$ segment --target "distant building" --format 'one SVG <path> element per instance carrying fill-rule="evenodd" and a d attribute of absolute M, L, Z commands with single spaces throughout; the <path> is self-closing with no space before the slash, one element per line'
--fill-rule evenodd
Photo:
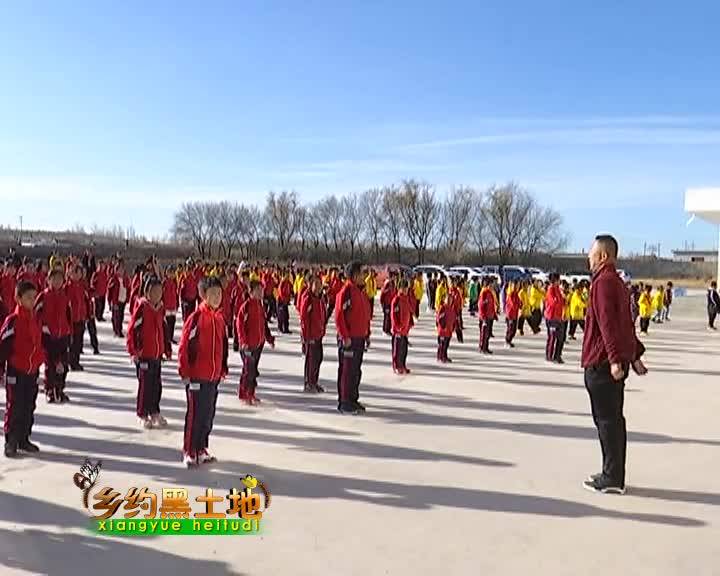
<path fill-rule="evenodd" d="M 700 263 L 705 262 L 714 263 L 718 262 L 718 250 L 673 250 L 672 252 L 674 261 L 679 262 L 696 262 Z"/>

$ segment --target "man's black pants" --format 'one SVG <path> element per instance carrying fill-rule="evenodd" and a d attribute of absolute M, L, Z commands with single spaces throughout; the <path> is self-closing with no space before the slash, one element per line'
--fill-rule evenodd
<path fill-rule="evenodd" d="M 320 367 L 323 360 L 323 346 L 322 339 L 315 340 L 306 341 L 305 348 L 305 360 L 304 379 L 306 385 L 314 385 L 318 383 L 319 379 Z"/>
<path fill-rule="evenodd" d="M 97 321 L 102 322 L 104 321 L 104 315 L 106 303 L 106 300 L 104 296 L 96 296 L 95 299 L 95 317 Z"/>
<path fill-rule="evenodd" d="M 289 307 L 288 303 L 278 302 L 277 307 L 277 312 L 278 328 L 279 332 L 285 334 L 289 333 Z"/>
<path fill-rule="evenodd" d="M 218 394 L 218 382 L 200 381 L 193 381 L 186 384 L 187 410 L 185 420 L 183 450 L 185 454 L 195 455 L 208 448 L 209 438 L 213 425 Z"/>
<path fill-rule="evenodd" d="M 575 337 L 576 331 L 578 326 L 582 329 L 583 333 L 585 329 L 585 321 L 583 320 L 570 320 L 569 329 L 570 338 L 571 337 Z"/>
<path fill-rule="evenodd" d="M 72 368 L 77 367 L 80 362 L 80 358 L 83 342 L 85 327 L 85 322 L 73 322 L 72 333 L 69 356 L 69 363 Z"/>
<path fill-rule="evenodd" d="M 91 346 L 94 351 L 99 351 L 99 344 L 98 340 L 97 331 L 96 318 L 91 316 L 87 321 L 87 328 L 90 340 Z"/>
<path fill-rule="evenodd" d="M 401 335 L 393 335 L 392 340 L 392 362 L 394 370 L 402 369 L 406 369 L 406 362 L 408 351 L 408 337 Z"/>
<path fill-rule="evenodd" d="M 340 375 L 339 381 L 338 398 L 339 407 L 352 407 L 357 404 L 359 397 L 359 387 L 362 373 L 361 368 L 365 347 L 365 338 L 352 338 L 349 348 L 340 345 L 339 349 Z"/>
<path fill-rule="evenodd" d="M 16 446 L 29 440 L 34 422 L 34 414 L 38 392 L 38 373 L 28 374 L 16 371 L 12 366 L 8 366 L 6 378 L 6 402 L 4 422 L 4 428 L 5 442 Z"/>
<path fill-rule="evenodd" d="M 626 427 L 626 421 L 623 414 L 625 378 L 621 381 L 615 381 L 612 377 L 609 364 L 605 362 L 598 366 L 585 368 L 584 376 L 586 388 L 590 397 L 593 419 L 597 429 L 602 451 L 603 465 L 603 474 L 614 484 L 624 487 L 625 483 L 625 471 L 627 436 Z"/>

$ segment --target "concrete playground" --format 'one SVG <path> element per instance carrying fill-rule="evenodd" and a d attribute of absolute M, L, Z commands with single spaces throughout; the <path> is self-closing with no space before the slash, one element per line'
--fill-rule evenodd
<path fill-rule="evenodd" d="M 397 377 L 391 372 L 389 339 L 380 333 L 376 308 L 373 342 L 364 362 L 361 398 L 369 410 L 365 416 L 342 416 L 336 412 L 334 329 L 329 329 L 321 378 L 328 391 L 319 397 L 302 394 L 303 370 L 296 316 L 291 317 L 293 335 L 278 337 L 277 349 L 264 352 L 258 394 L 265 402 L 257 409 L 242 406 L 236 396 L 240 357 L 231 353 L 231 375 L 222 387 L 210 446 L 219 462 L 197 470 L 185 470 L 179 459 L 186 399 L 173 361 L 165 364 L 162 409 L 170 424 L 165 430 L 141 430 L 134 413 L 137 381 L 122 342 L 112 338 L 108 323 L 99 325 L 102 356 L 84 356 L 85 372 L 69 375 L 69 405 L 50 405 L 39 397 L 33 439 L 41 448 L 40 456 L 0 461 L 0 575 L 47 574 L 54 576 L 151 574 L 184 575 L 481 575 L 720 575 L 720 358 L 720 336 L 704 330 L 703 297 L 677 298 L 670 323 L 651 327 L 646 360 L 651 372 L 646 378 L 631 377 L 627 387 L 626 410 L 629 431 L 627 495 L 596 495 L 582 489 L 582 480 L 600 469 L 600 451 L 579 364 L 580 341 L 568 343 L 564 367 L 544 363 L 544 335 L 519 337 L 514 351 L 502 348 L 503 326 L 497 326 L 492 358 L 477 353 L 477 323 L 466 315 L 466 344 L 451 343 L 452 365 L 440 367 L 435 361 L 434 318 L 425 311 L 411 337 L 410 376 Z M 132 485 L 160 493 L 163 487 L 186 487 L 193 497 L 209 487 L 225 493 L 249 472 L 264 482 L 273 495 L 264 519 L 261 536 L 100 537 L 88 529 L 89 519 L 72 478 L 86 457 L 103 460 L 99 485 L 113 487 L 124 495 Z"/>

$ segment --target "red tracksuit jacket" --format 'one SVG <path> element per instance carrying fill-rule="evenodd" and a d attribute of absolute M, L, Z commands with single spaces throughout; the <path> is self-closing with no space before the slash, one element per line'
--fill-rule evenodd
<path fill-rule="evenodd" d="M 108 272 L 104 266 L 94 272 L 91 278 L 91 287 L 92 291 L 96 297 L 105 297 L 108 290 Z"/>
<path fill-rule="evenodd" d="M 327 307 L 321 297 L 313 294 L 309 289 L 300 301 L 300 320 L 302 337 L 304 341 L 321 340 L 325 336 L 326 330 Z"/>
<path fill-rule="evenodd" d="M 120 275 L 114 272 L 108 283 L 107 296 L 110 306 L 119 304 L 119 299 L 120 287 L 123 286 L 125 290 L 125 298 L 124 302 L 128 302 L 130 295 L 130 279 L 127 273 Z"/>
<path fill-rule="evenodd" d="M 39 322 L 34 313 L 20 306 L 16 306 L 15 311 L 7 317 L 0 331 L 0 366 L 4 368 L 6 364 L 22 374 L 36 374 L 39 370 L 40 366 L 45 360 L 45 354 L 41 342 L 41 330 Z"/>
<path fill-rule="evenodd" d="M 166 278 L 163 281 L 163 293 L 162 300 L 163 306 L 166 312 L 176 312 L 179 304 L 178 288 L 177 281 L 173 278 Z"/>
<path fill-rule="evenodd" d="M 273 345 L 274 339 L 269 330 L 266 319 L 262 301 L 254 298 L 250 298 L 243 303 L 238 312 L 236 322 L 236 326 L 240 347 L 253 349 L 261 346 L 267 341 Z"/>
<path fill-rule="evenodd" d="M 398 293 L 394 298 L 391 304 L 391 319 L 392 335 L 407 336 L 413 324 L 413 315 L 414 311 L 410 302 L 409 296 Z"/>
<path fill-rule="evenodd" d="M 197 300 L 198 296 L 198 278 L 196 272 L 192 272 L 184 275 L 180 285 L 180 295 L 182 300 L 188 302 L 193 302 Z"/>
<path fill-rule="evenodd" d="M 547 291 L 545 298 L 545 319 L 550 320 L 561 321 L 563 318 L 563 312 L 565 304 L 565 301 L 559 285 L 555 284 L 551 284 Z"/>
<path fill-rule="evenodd" d="M 65 291 L 67 295 L 71 311 L 71 320 L 73 324 L 84 322 L 88 319 L 89 310 L 88 303 L 89 298 L 83 282 L 71 280 L 65 284 Z"/>
<path fill-rule="evenodd" d="M 443 303 L 436 314 L 436 324 L 438 336 L 446 338 L 452 337 L 455 330 L 456 314 L 453 306 L 448 303 Z"/>
<path fill-rule="evenodd" d="M 337 295 L 335 309 L 335 319 L 338 336 L 342 339 L 353 338 L 357 339 L 362 338 L 367 338 L 370 333 L 370 310 L 369 301 L 364 291 L 348 280 Z"/>
<path fill-rule="evenodd" d="M 383 307 L 390 306 L 394 298 L 397 293 L 394 283 L 389 280 L 386 281 L 381 290 L 380 297 L 380 302 Z"/>
<path fill-rule="evenodd" d="M 70 302 L 64 289 L 62 288 L 56 290 L 49 287 L 38 295 L 35 303 L 34 310 L 42 329 L 42 333 L 53 338 L 60 338 L 69 336 L 71 333 L 71 324 L 72 320 Z"/>
<path fill-rule="evenodd" d="M 4 272 L 0 277 L 0 298 L 4 307 L 6 314 L 10 314 L 11 311 L 14 310 L 16 304 L 15 297 L 15 291 L 17 282 L 15 276 Z"/>
<path fill-rule="evenodd" d="M 292 285 L 290 281 L 284 278 L 280 283 L 278 288 L 279 292 L 279 296 L 278 301 L 284 304 L 289 304 L 292 298 Z"/>
<path fill-rule="evenodd" d="M 271 273 L 266 273 L 263 278 L 262 282 L 263 288 L 263 294 L 265 298 L 269 298 L 273 296 L 275 289 L 277 285 L 276 281 L 274 277 Z"/>
<path fill-rule="evenodd" d="M 461 314 L 463 308 L 464 300 L 463 295 L 460 289 L 456 285 L 455 287 L 450 288 L 449 295 L 450 302 L 454 309 L 457 315 Z"/>
<path fill-rule="evenodd" d="M 228 372 L 228 347 L 225 324 L 221 311 L 211 309 L 204 301 L 188 318 L 183 327 L 178 353 L 178 369 L 180 377 L 184 380 L 212 382 L 217 382 L 226 376 Z"/>
<path fill-rule="evenodd" d="M 485 287 L 480 291 L 479 304 L 479 316 L 481 320 L 489 320 L 495 318 L 497 313 L 495 299 L 491 288 Z"/>
<path fill-rule="evenodd" d="M 127 349 L 130 356 L 145 359 L 160 359 L 163 355 L 170 360 L 172 353 L 171 343 L 165 339 L 165 309 L 161 302 L 158 307 L 154 307 L 148 299 L 142 298 L 138 302 L 129 324 L 127 334 Z"/>
<path fill-rule="evenodd" d="M 517 290 L 515 290 L 506 298 L 505 311 L 506 318 L 510 320 L 517 320 L 519 317 L 520 311 L 522 304 Z"/>

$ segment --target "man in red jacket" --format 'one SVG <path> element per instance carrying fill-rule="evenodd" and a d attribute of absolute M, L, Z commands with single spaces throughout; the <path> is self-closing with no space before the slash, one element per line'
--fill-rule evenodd
<path fill-rule="evenodd" d="M 18 267 L 20 266 L 20 262 L 15 258 L 8 258 L 5 263 L 5 269 L 0 277 L 0 298 L 2 306 L 0 306 L 0 321 L 4 320 L 16 307 L 15 294 L 17 279 L 16 279 Z"/>
<path fill-rule="evenodd" d="M 289 305 L 292 298 L 292 292 L 293 288 L 289 273 L 285 272 L 279 284 L 278 289 L 277 313 L 278 323 L 278 332 L 285 334 L 290 334 L 289 325 Z"/>
<path fill-rule="evenodd" d="M 71 271 L 71 276 L 65 286 L 65 290 L 67 295 L 71 311 L 71 325 L 72 323 L 69 357 L 69 365 L 71 371 L 83 371 L 84 369 L 80 362 L 80 358 L 83 342 L 86 322 L 89 316 L 88 303 L 89 298 L 82 281 L 84 276 L 82 266 L 76 265 Z"/>
<path fill-rule="evenodd" d="M 391 304 L 392 357 L 393 372 L 397 374 L 409 374 L 410 370 L 406 366 L 406 361 L 408 350 L 408 338 L 409 332 L 414 323 L 413 318 L 414 307 L 410 302 L 408 295 L 408 282 L 405 278 L 398 281 L 398 291 Z"/>
<path fill-rule="evenodd" d="M 187 409 L 185 419 L 183 450 L 183 461 L 189 469 L 217 460 L 208 452 L 209 438 L 213 424 L 218 394 L 218 384 L 228 374 L 228 350 L 225 323 L 220 309 L 222 298 L 222 289 L 220 281 L 216 278 L 205 278 L 199 283 L 200 306 L 189 316 L 184 324 L 178 352 L 178 372 L 186 388 Z"/>
<path fill-rule="evenodd" d="M 545 316 L 547 328 L 546 361 L 563 364 L 562 354 L 564 343 L 563 318 L 563 313 L 565 305 L 565 299 L 559 284 L 560 278 L 558 273 L 551 273 L 549 276 L 550 285 L 547 290 L 545 298 Z"/>
<path fill-rule="evenodd" d="M 37 453 L 40 449 L 30 441 L 38 391 L 37 381 L 40 366 L 44 361 L 44 354 L 41 342 L 41 330 L 33 310 L 37 292 L 33 282 L 25 281 L 19 283 L 16 288 L 16 308 L 6 319 L 0 331 L 0 366 L 6 373 L 6 399 L 4 423 L 5 444 L 4 449 L 5 456 L 11 458 L 16 456 L 18 450 L 28 453 Z"/>
<path fill-rule="evenodd" d="M 359 389 L 363 356 L 370 333 L 370 314 L 369 303 L 364 289 L 365 285 L 363 268 L 360 262 L 352 261 L 347 265 L 346 274 L 347 279 L 344 285 L 337 295 L 335 307 L 335 320 L 338 337 L 339 353 L 338 410 L 344 414 L 359 414 L 365 412 L 365 408 L 359 401 Z"/>
<path fill-rule="evenodd" d="M 125 308 L 130 294 L 130 279 L 126 271 L 124 261 L 119 258 L 108 284 L 108 302 L 111 308 L 112 322 L 114 335 L 119 338 L 123 337 L 123 324 Z"/>
<path fill-rule="evenodd" d="M 71 333 L 71 312 L 69 300 L 63 287 L 64 283 L 64 273 L 62 268 L 56 268 L 50 272 L 48 282 L 49 286 L 37 296 L 35 304 L 35 312 L 42 328 L 42 343 L 45 353 L 45 392 L 48 403 L 62 403 L 70 400 L 64 392 L 68 367 L 68 350 Z"/>
<path fill-rule="evenodd" d="M 95 314 L 97 322 L 104 322 L 104 312 L 105 310 L 109 279 L 107 267 L 103 260 L 99 260 L 96 271 L 92 275 L 90 285 L 91 290 L 94 296 L 95 302 Z"/>
<path fill-rule="evenodd" d="M 274 349 L 274 339 L 269 329 L 263 305 L 263 287 L 259 281 L 251 280 L 250 285 L 250 296 L 239 309 L 236 321 L 240 348 L 243 364 L 238 391 L 239 399 L 250 405 L 259 404 L 260 400 L 256 396 L 258 367 L 263 347 L 266 340 Z"/>
<path fill-rule="evenodd" d="M 612 236 L 602 235 L 597 237 L 589 253 L 589 259 L 592 281 L 587 311 L 581 362 L 584 372 L 585 385 L 590 397 L 593 419 L 598 432 L 603 458 L 603 470 L 584 481 L 584 487 L 594 492 L 620 494 L 625 493 L 625 471 L 627 438 L 626 423 L 623 413 L 625 382 L 631 367 L 639 375 L 647 374 L 647 369 L 641 359 L 645 349 L 636 336 L 634 323 L 631 316 L 629 294 L 616 269 L 618 243 Z"/>
<path fill-rule="evenodd" d="M 165 310 L 163 304 L 163 285 L 157 277 L 153 276 L 146 281 L 144 288 L 144 296 L 139 301 L 129 323 L 127 335 L 127 349 L 136 367 L 138 382 L 136 412 L 144 428 L 148 429 L 167 426 L 167 422 L 160 412 L 160 401 L 162 393 L 161 367 L 163 358 L 170 359 L 172 355 L 172 349 L 166 326 Z"/>
<path fill-rule="evenodd" d="M 304 381 L 304 392 L 319 393 L 326 391 L 319 383 L 319 377 L 320 367 L 323 360 L 323 341 L 326 331 L 326 307 L 322 297 L 322 280 L 314 274 L 309 281 L 310 286 L 300 301 L 300 314 L 301 336 L 305 358 Z"/>

